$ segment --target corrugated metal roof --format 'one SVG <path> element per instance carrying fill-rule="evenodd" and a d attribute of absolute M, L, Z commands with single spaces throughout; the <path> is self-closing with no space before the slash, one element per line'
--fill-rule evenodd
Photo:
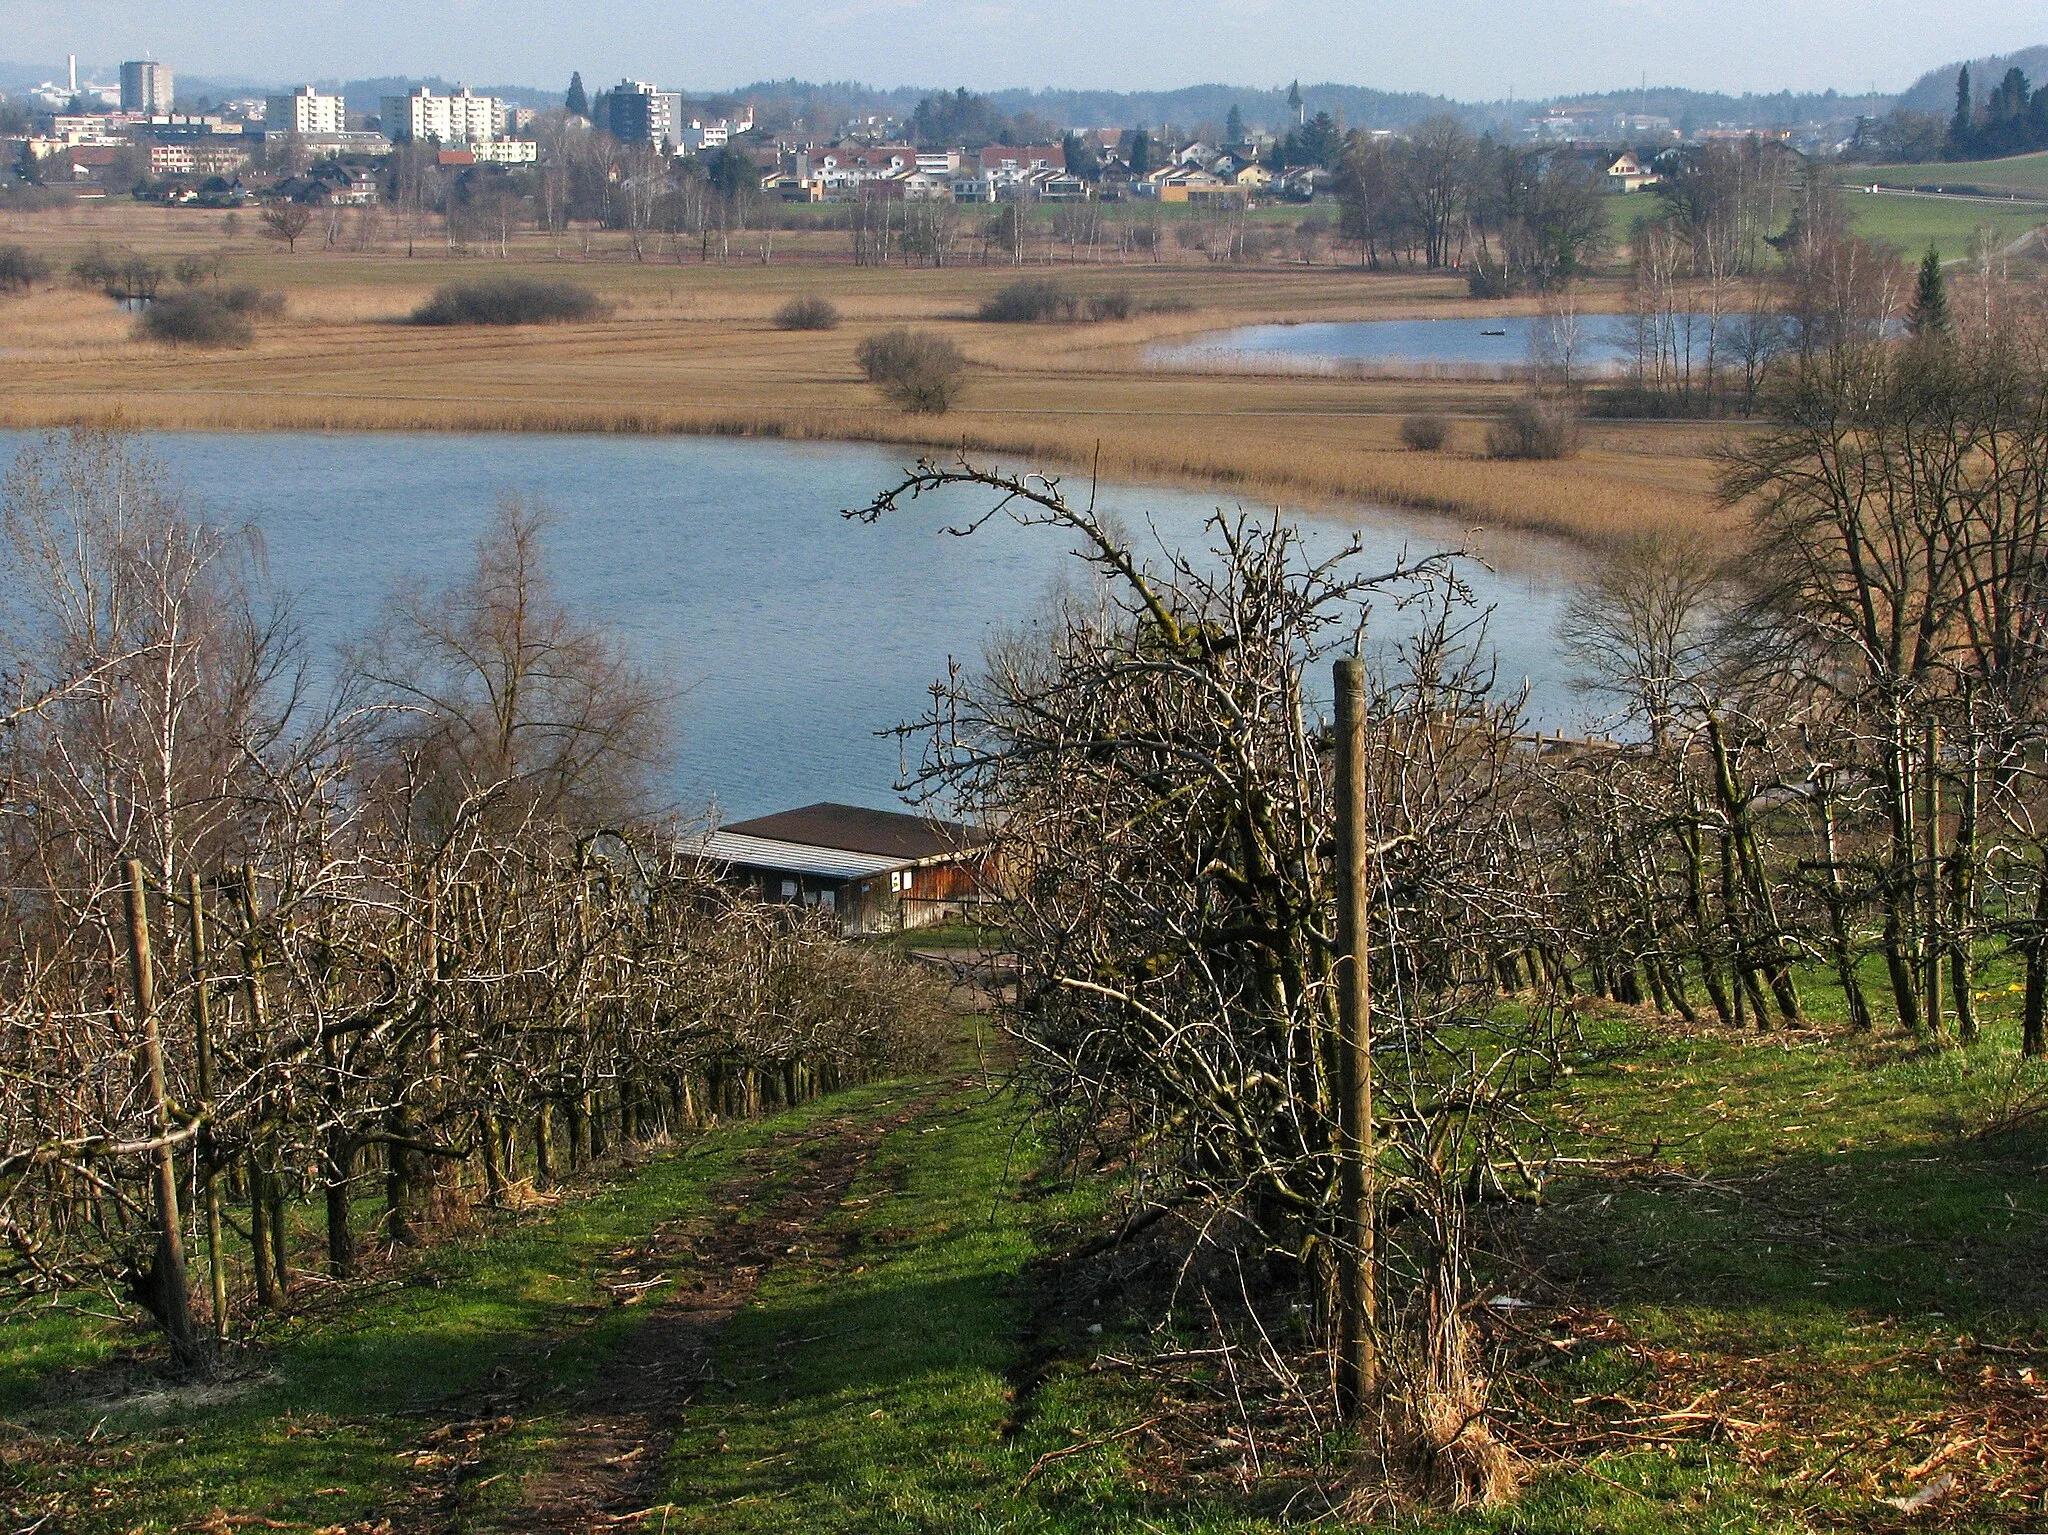
<path fill-rule="evenodd" d="M 857 879 L 901 868 L 909 860 L 826 847 L 819 847 L 724 831 L 686 840 L 683 850 L 714 862 L 775 871 L 806 874 L 827 879 Z"/>

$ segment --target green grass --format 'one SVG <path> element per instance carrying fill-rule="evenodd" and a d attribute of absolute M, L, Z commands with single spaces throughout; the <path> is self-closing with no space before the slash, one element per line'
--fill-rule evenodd
<path fill-rule="evenodd" d="M 1990 226 L 2003 243 L 2048 220 L 2048 206 L 2037 204 L 2005 208 L 1992 204 L 1939 198 L 1866 194 L 1848 187 L 1844 194 L 1858 234 L 1894 244 L 1915 260 L 1932 244 L 1946 257 L 1961 257 L 1978 228 Z M 1627 244 L 1636 218 L 1655 216 L 1662 206 L 1654 190 L 1606 198 L 1611 233 L 1618 246 Z M 2048 169 L 2048 155 L 2027 158 L 2042 160 Z"/>
<path fill-rule="evenodd" d="M 1406 1521 L 1441 1535 L 1781 1535 L 1814 1528 L 1903 1528 L 1881 1502 L 1928 1480 L 1908 1470 L 1960 1438 L 1978 1442 L 1951 1461 L 1974 1489 L 2016 1454 L 2013 1423 L 2048 1418 L 2048 1393 L 2017 1374 L 2048 1348 L 2048 1128 L 1981 1136 L 1993 1107 L 2028 1086 L 2048 1091 L 2048 1067 L 2016 1060 L 2011 975 L 1994 963 L 1980 977 L 1988 1037 L 1969 1051 L 1835 1032 L 1826 988 L 1803 980 L 1820 1027 L 1758 1035 L 1681 1029 L 1617 1010 L 1598 1011 L 1546 1107 L 1553 1149 L 1571 1158 L 1538 1205 L 1495 1213 L 1482 1280 L 1533 1301 L 1520 1326 L 1551 1341 L 1514 1343 L 1494 1404 L 1508 1435 L 1531 1453 L 1524 1496 L 1510 1509 Z M 1167 1410 L 1138 1375 L 1089 1369 L 1099 1351 L 1156 1347 L 1147 1317 L 1119 1290 L 1048 1306 L 1033 1262 L 1066 1249 L 1100 1212 L 1101 1187 L 1053 1177 L 1015 1102 L 957 1080 L 884 1138 L 839 1209 L 772 1268 L 715 1348 L 713 1380 L 684 1410 L 650 1530 L 786 1535 L 862 1532 L 1267 1532 L 1288 1528 L 1283 1489 L 1180 1477 L 1139 1437 L 1109 1437 Z M 62 1496 L 66 1531 L 163 1530 L 226 1510 L 324 1527 L 387 1510 L 407 1471 L 398 1454 L 462 1403 L 521 1382 L 524 1417 L 472 1472 L 485 1513 L 543 1453 L 561 1401 L 619 1359 L 642 1312 L 598 1307 L 592 1272 L 660 1222 L 706 1210 L 708 1194 L 779 1133 L 828 1113 L 908 1096 L 904 1088 L 862 1090 L 778 1119 L 720 1131 L 573 1203 L 423 1257 L 398 1287 L 279 1338 L 247 1396 L 164 1413 L 80 1401 L 92 1364 L 125 1340 L 53 1319 L 14 1334 L 0 1376 L 0 1414 L 70 1448 L 47 1462 L 0 1441 L 0 1505 L 24 1525 Z M 1945 1509 L 1942 1527 L 1973 1532 L 2031 1528 L 2017 1492 Z M 1719 1431 L 1628 1434 L 1636 1421 L 1700 1401 L 1721 1418 Z M 1572 1457 L 1539 1448 L 1578 1435 Z"/>
<path fill-rule="evenodd" d="M 1851 185 L 1875 183 L 1892 187 L 1943 186 L 1976 186 L 1992 192 L 2015 191 L 2021 193 L 2048 194 L 2048 150 L 2004 159 L 1968 162 L 1857 166 L 1844 168 L 1844 182 Z"/>
<path fill-rule="evenodd" d="M 763 1121 L 721 1128 L 631 1174 L 566 1200 L 553 1211 L 494 1220 L 482 1235 L 430 1249 L 405 1265 L 389 1286 L 291 1323 L 240 1365 L 242 1375 L 195 1398 L 122 1361 L 138 1345 L 155 1343 L 126 1328 L 55 1315 L 7 1331 L 0 1359 L 0 1415 L 36 1435 L 42 1449 L 16 1453 L 0 1438 L 0 1506 L 23 1526 L 55 1505 L 66 1531 L 159 1531 L 204 1518 L 213 1508 L 326 1526 L 387 1511 L 408 1480 L 399 1453 L 437 1425 L 472 1409 L 479 1395 L 537 1381 L 541 1402 L 557 1401 L 595 1378 L 645 1312 L 612 1308 L 594 1283 L 609 1253 L 646 1237 L 658 1223 L 704 1212 L 711 1189 L 735 1175 L 740 1158 L 775 1135 L 827 1114 L 902 1093 L 900 1087 L 868 1087 Z M 491 1472 L 523 1467 L 551 1430 L 545 1404 L 494 1445 Z M 510 1495 L 515 1476 L 497 1482 L 497 1495 Z M 78 1446 L 97 1424 L 90 1450 Z"/>

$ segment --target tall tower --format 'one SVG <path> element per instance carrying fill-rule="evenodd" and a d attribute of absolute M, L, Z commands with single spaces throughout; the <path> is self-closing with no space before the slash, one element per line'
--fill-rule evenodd
<path fill-rule="evenodd" d="M 121 103 L 123 111 L 137 111 L 152 114 L 167 114 L 172 111 L 174 96 L 172 71 L 165 65 L 151 61 L 131 61 L 121 64 Z"/>

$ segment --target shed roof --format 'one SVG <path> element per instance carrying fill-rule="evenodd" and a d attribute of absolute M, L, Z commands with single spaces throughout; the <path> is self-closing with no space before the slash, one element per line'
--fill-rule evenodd
<path fill-rule="evenodd" d="M 712 863 L 839 880 L 864 878 L 901 867 L 908 859 L 803 844 L 721 830 L 687 841 L 685 850 Z"/>
<path fill-rule="evenodd" d="M 890 859 L 883 867 L 899 867 L 904 863 L 956 857 L 986 843 L 986 835 L 970 827 L 914 815 L 832 803 L 822 803 L 732 824 L 724 832 L 820 848 L 831 848 Z"/>

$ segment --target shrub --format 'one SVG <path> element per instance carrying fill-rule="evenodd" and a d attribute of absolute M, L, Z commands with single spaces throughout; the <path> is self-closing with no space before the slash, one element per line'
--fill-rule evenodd
<path fill-rule="evenodd" d="M 941 414 L 958 402 L 964 385 L 965 357 L 949 339 L 899 327 L 868 338 L 861 343 L 855 356 L 866 377 L 907 412 Z"/>
<path fill-rule="evenodd" d="M 1537 399 L 1523 399 L 1512 404 L 1504 416 L 1488 427 L 1487 450 L 1490 458 L 1508 460 L 1553 460 L 1568 457 L 1578 449 L 1578 421 L 1569 407 Z"/>
<path fill-rule="evenodd" d="M 250 303 L 239 307 L 229 302 L 229 296 L 189 289 L 154 300 L 139 321 L 138 332 L 145 337 L 174 344 L 213 348 L 250 345 L 255 334 L 249 316 L 256 305 Z M 252 294 L 255 290 L 236 290 Z"/>
<path fill-rule="evenodd" d="M 1043 279 L 1023 279 L 1006 285 L 982 304 L 978 315 L 981 320 L 1000 323 L 1024 323 L 1073 318 L 1077 310 L 1076 299 L 1056 282 Z"/>
<path fill-rule="evenodd" d="M 1101 294 L 1091 295 L 1086 302 L 1087 317 L 1093 321 L 1125 320 L 1131 317 L 1139 309 L 1136 301 L 1129 289 L 1117 289 Z"/>
<path fill-rule="evenodd" d="M 411 315 L 412 323 L 423 325 L 512 325 L 573 322 L 599 317 L 607 310 L 591 290 L 571 282 L 507 277 L 444 285 Z"/>
<path fill-rule="evenodd" d="M 1442 450 L 1449 438 L 1450 426 L 1448 421 L 1438 414 L 1411 415 L 1401 422 L 1400 439 L 1407 448 L 1420 452 L 1434 452 Z"/>
<path fill-rule="evenodd" d="M 49 262 L 19 246 L 0 246 L 0 292 L 26 292 L 39 282 L 46 280 L 50 274 Z"/>
<path fill-rule="evenodd" d="M 794 297 L 781 306 L 774 315 L 774 325 L 782 330 L 821 331 L 835 329 L 840 322 L 840 314 L 836 306 L 828 299 L 814 295 Z"/>

